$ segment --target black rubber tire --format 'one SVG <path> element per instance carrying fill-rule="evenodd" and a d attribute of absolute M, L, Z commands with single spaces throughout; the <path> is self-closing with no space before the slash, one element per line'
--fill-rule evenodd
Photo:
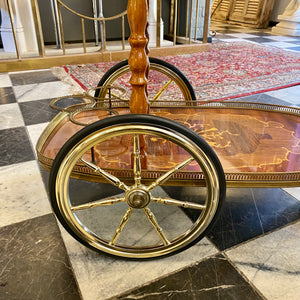
<path fill-rule="evenodd" d="M 68 153 L 84 139 L 93 134 L 101 130 L 117 125 L 126 124 L 153 125 L 173 132 L 182 134 L 197 145 L 206 155 L 213 166 L 218 179 L 219 192 L 217 208 L 211 222 L 198 237 L 189 244 L 173 252 L 165 255 L 174 254 L 183 251 L 196 243 L 205 236 L 214 224 L 220 213 L 226 194 L 226 184 L 223 169 L 217 156 L 210 146 L 198 135 L 193 131 L 183 125 L 168 119 L 151 115 L 130 114 L 128 115 L 121 115 L 115 116 L 95 122 L 85 127 L 70 138 L 63 146 L 57 155 L 55 159 L 50 172 L 49 185 L 50 200 L 54 212 L 61 223 L 68 232 L 78 241 L 84 245 L 94 250 L 101 252 L 102 251 L 92 246 L 75 233 L 62 214 L 56 199 L 56 186 L 57 176 L 62 162 Z M 140 257 L 132 257 L 136 259 Z"/>
<path fill-rule="evenodd" d="M 189 95 L 190 96 L 184 100 L 196 100 L 196 97 L 195 92 L 191 84 L 184 74 L 177 68 L 171 64 L 167 62 L 157 58 L 151 57 L 149 57 L 150 67 L 150 71 L 152 66 L 156 65 L 160 67 L 160 68 L 165 69 L 169 72 L 175 74 L 186 88 L 188 91 Z M 109 85 L 111 85 L 111 84 L 107 82 L 112 75 L 120 69 L 126 66 L 128 66 L 128 60 L 125 60 L 120 62 L 107 71 L 103 76 L 99 82 L 97 86 L 98 87 Z M 94 96 L 99 98 L 100 89 L 96 89 Z"/>

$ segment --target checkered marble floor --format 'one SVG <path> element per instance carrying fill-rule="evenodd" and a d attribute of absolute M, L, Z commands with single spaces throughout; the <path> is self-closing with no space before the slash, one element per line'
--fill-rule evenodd
<path fill-rule="evenodd" d="M 273 46 L 291 51 L 300 52 L 300 37 L 285 36 L 281 36 L 272 34 L 272 28 L 264 29 L 258 29 L 243 27 L 237 25 L 225 24 L 216 22 L 212 22 L 210 29 L 216 34 L 212 41 L 228 41 L 226 42 L 235 41 L 242 41 L 240 40 L 251 42 L 258 43 L 266 45 Z"/>
<path fill-rule="evenodd" d="M 209 235 L 196 245 L 181 253 L 162 259 L 142 261 L 130 261 L 93 252 L 77 242 L 60 227 L 52 213 L 47 196 L 48 173 L 39 168 L 34 148 L 40 134 L 56 113 L 49 108 L 49 103 L 53 98 L 69 94 L 72 90 L 71 86 L 58 80 L 49 70 L 18 72 L 0 74 L 0 237 L 0 299 L 167 299 L 299 299 L 300 291 L 300 188 L 285 189 L 271 188 L 228 188 L 226 201 L 222 214 Z M 211 28 L 217 32 L 212 42 L 243 40 L 271 45 L 293 51 L 300 51 L 300 38 L 271 35 L 270 30 L 256 30 L 215 23 Z M 300 86 L 293 87 L 235 100 L 263 102 L 296 106 L 300 106 Z M 169 194 L 178 193 L 193 197 L 193 190 L 186 188 L 175 190 L 166 190 Z"/>

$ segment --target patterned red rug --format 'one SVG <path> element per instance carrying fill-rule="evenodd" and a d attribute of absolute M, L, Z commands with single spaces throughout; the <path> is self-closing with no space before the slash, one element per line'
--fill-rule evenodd
<path fill-rule="evenodd" d="M 269 91 L 288 87 L 300 84 L 300 55 L 297 53 L 289 52 L 278 48 L 245 42 L 234 42 L 232 43 L 220 43 L 212 44 L 210 51 L 193 54 L 163 57 L 162 59 L 174 65 L 182 71 L 190 81 L 194 88 L 198 100 L 224 100 Z M 117 63 L 115 62 L 101 63 L 81 65 L 70 65 L 62 67 L 82 88 L 86 89 L 97 86 L 98 82 L 106 71 Z"/>

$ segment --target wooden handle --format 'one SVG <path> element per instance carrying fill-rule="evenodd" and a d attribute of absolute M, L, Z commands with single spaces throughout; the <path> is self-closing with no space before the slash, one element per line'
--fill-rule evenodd
<path fill-rule="evenodd" d="M 148 4 L 147 0 L 128 0 L 127 12 L 129 24 L 131 30 L 131 34 L 128 40 L 131 47 L 129 58 L 129 64 L 132 75 L 130 79 L 130 83 L 132 87 L 132 92 L 130 100 L 130 109 L 131 113 L 141 113 L 145 114 L 149 113 L 149 103 L 147 97 L 147 78 L 146 74 L 149 67 L 149 60 L 146 52 L 148 41 L 146 34 Z"/>

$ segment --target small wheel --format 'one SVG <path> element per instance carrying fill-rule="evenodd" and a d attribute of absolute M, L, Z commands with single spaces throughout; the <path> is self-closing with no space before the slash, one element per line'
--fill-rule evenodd
<path fill-rule="evenodd" d="M 183 100 L 188 101 L 195 100 L 196 98 L 194 90 L 191 84 L 184 74 L 174 66 L 162 60 L 151 57 L 149 58 L 150 64 L 150 69 L 148 77 L 148 83 L 147 88 L 150 104 L 156 101 L 175 100 Z M 129 81 L 131 74 L 128 60 L 125 60 L 117 64 L 107 71 L 99 82 L 98 87 L 110 85 L 120 86 L 127 89 L 128 91 L 127 95 L 130 95 L 131 87 Z M 95 94 L 95 98 L 105 98 L 108 90 L 102 89 L 96 89 Z M 121 98 L 127 101 L 129 100 L 129 96 Z M 117 94 L 113 96 L 118 96 Z"/>
<path fill-rule="evenodd" d="M 69 139 L 58 153 L 51 170 L 49 183 L 51 204 L 60 222 L 73 237 L 83 244 L 93 249 L 114 255 L 131 258 L 148 258 L 166 255 L 184 250 L 203 238 L 219 214 L 225 195 L 225 182 L 223 170 L 217 157 L 208 144 L 194 132 L 180 124 L 171 120 L 156 116 L 131 114 L 110 117 L 88 125 Z M 175 186 L 184 182 L 186 176 L 191 176 L 199 183 L 191 199 L 182 199 L 180 195 L 171 198 L 164 190 L 164 185 Z M 101 179 L 92 181 L 83 180 L 80 171 L 84 170 Z M 126 174 L 126 178 L 117 174 Z"/>

